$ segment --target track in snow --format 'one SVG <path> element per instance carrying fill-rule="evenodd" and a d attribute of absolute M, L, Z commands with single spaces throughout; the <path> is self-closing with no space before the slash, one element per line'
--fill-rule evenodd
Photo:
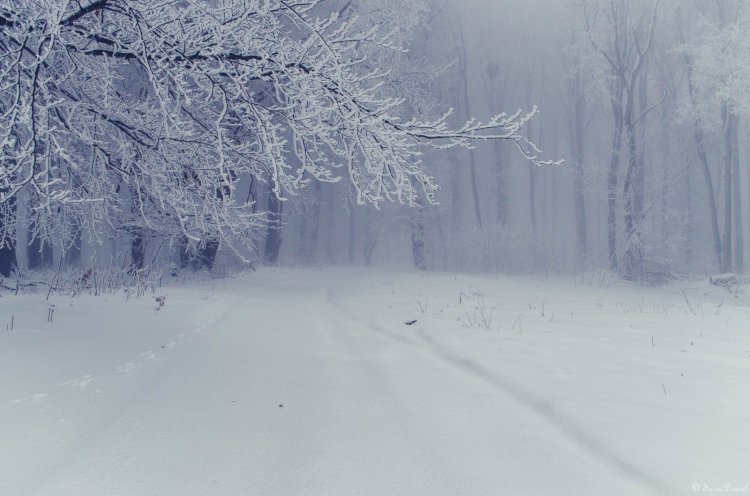
<path fill-rule="evenodd" d="M 60 389 L 11 408 L 35 408 L 42 402 L 45 409 L 35 412 L 42 425 L 40 432 L 54 440 L 39 464 L 33 451 L 21 451 L 18 472 L 0 480 L 1 494 L 58 495 L 236 494 L 241 495 L 356 495 L 635 494 L 673 494 L 654 476 L 611 450 L 593 434 L 558 410 L 553 401 L 536 397 L 512 381 L 434 340 L 426 329 L 389 328 L 358 316 L 361 312 L 337 296 L 355 289 L 356 280 L 322 275 L 287 278 L 286 283 L 259 285 L 246 278 L 232 281 L 217 289 L 213 301 L 192 307 L 196 320 L 187 332 L 167 328 L 162 347 L 151 347 L 106 375 L 96 370 L 61 384 Z M 99 392 L 81 403 L 89 412 L 65 404 L 71 398 L 64 389 L 95 387 Z M 80 416 L 78 428 L 58 437 L 52 418 L 67 413 Z"/>

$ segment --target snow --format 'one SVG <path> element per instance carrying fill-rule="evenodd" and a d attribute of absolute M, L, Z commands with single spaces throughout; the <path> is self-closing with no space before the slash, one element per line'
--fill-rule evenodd
<path fill-rule="evenodd" d="M 326 495 L 662 495 L 746 491 L 750 480 L 750 301 L 698 280 L 646 289 L 619 283 L 613 285 L 505 276 L 497 278 L 444 274 L 401 273 L 359 269 L 292 270 L 266 269 L 217 281 L 163 288 L 139 299 L 121 294 L 77 297 L 2 294 L 0 305 L 0 495 Z M 50 305 L 55 304 L 52 322 L 46 322 Z M 159 311 L 156 296 L 167 296 Z"/>

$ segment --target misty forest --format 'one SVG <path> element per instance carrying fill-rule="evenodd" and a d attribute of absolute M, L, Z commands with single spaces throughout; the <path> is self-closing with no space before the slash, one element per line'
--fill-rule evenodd
<path fill-rule="evenodd" d="M 750 5 L 738 0 L 24 0 L 0 0 L 0 439 L 0 494 L 5 495 L 555 495 L 675 495 L 750 492 L 750 121 Z"/>

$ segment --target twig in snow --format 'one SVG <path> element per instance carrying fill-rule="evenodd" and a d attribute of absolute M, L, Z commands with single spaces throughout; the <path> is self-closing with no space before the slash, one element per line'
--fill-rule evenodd
<path fill-rule="evenodd" d="M 695 315 L 695 311 L 688 298 L 684 290 L 681 290 L 681 292 L 690 310 L 690 313 L 694 315 Z"/>

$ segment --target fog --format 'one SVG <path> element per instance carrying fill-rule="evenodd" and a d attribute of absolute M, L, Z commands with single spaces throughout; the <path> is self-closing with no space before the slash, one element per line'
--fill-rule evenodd
<path fill-rule="evenodd" d="M 681 275 L 744 272 L 748 249 L 750 175 L 747 166 L 748 57 L 747 14 L 742 2 L 581 0 L 541 1 L 360 0 L 315 2 L 311 16 L 332 15 L 361 28 L 390 33 L 389 42 L 364 44 L 362 69 L 381 71 L 378 94 L 404 100 L 393 112 L 401 120 L 437 118 L 452 110 L 446 122 L 455 130 L 474 118 L 485 123 L 498 113 L 535 113 L 511 139 L 485 139 L 474 136 L 461 146 L 420 148 L 423 170 L 440 188 L 435 196 L 357 198 L 357 180 L 345 180 L 340 159 L 325 160 L 331 175 L 305 173 L 292 187 L 264 169 L 233 170 L 238 192 L 232 198 L 267 218 L 242 224 L 227 220 L 231 235 L 219 234 L 204 226 L 193 235 L 182 225 L 184 240 L 156 225 L 133 229 L 131 221 L 100 221 L 110 213 L 86 214 L 66 227 L 52 221 L 55 207 L 41 201 L 42 215 L 36 205 L 38 190 L 18 189 L 20 204 L 3 224 L 7 239 L 13 239 L 19 267 L 55 266 L 63 255 L 77 264 L 108 264 L 129 258 L 135 231 L 146 250 L 142 258 L 164 266 L 179 265 L 179 246 L 204 247 L 209 236 L 220 246 L 217 262 L 225 268 L 246 264 L 317 265 L 343 264 L 392 266 L 444 271 L 569 274 L 605 269 L 642 282 L 661 282 Z M 138 86 L 139 69 L 119 67 L 123 92 Z M 279 144 L 288 167 L 300 166 L 291 139 Z M 117 210 L 132 210 L 130 199 L 118 185 Z M 90 222 L 85 237 L 75 229 Z M 237 237 L 253 240 L 232 246 Z M 10 126 L 10 136 L 24 133 Z M 4 189 L 14 192 L 12 179 Z"/>
<path fill-rule="evenodd" d="M 565 159 L 564 165 L 538 166 L 530 163 L 507 142 L 478 142 L 472 151 L 430 152 L 428 164 L 441 186 L 436 205 L 422 205 L 417 211 L 390 205 L 361 207 L 348 205 L 339 185 L 323 185 L 321 235 L 313 258 L 316 263 L 361 263 L 414 265 L 411 237 L 424 226 L 425 268 L 436 270 L 554 273 L 569 273 L 601 268 L 618 270 L 633 235 L 626 232 L 623 182 L 628 172 L 628 145 L 622 133 L 615 191 L 615 255 L 611 257 L 608 238 L 608 182 L 613 154 L 614 105 L 627 106 L 627 102 L 612 102 L 613 72 L 601 50 L 612 50 L 613 26 L 610 2 L 502 2 L 463 1 L 431 4 L 427 25 L 416 27 L 409 42 L 410 53 L 392 67 L 401 83 L 425 84 L 430 107 L 452 106 L 456 123 L 473 116 L 483 120 L 495 113 L 540 108 L 524 132 L 541 150 L 543 159 Z M 701 82 L 691 65 L 700 64 L 699 71 L 730 71 L 748 63 L 748 52 L 735 51 L 727 69 L 707 67 L 704 51 L 712 50 L 705 26 L 717 31 L 729 24 L 742 21 L 743 11 L 739 2 L 722 2 L 723 13 L 713 3 L 701 2 L 615 2 L 624 39 L 623 53 L 645 46 L 653 22 L 653 40 L 633 84 L 636 158 L 643 168 L 632 194 L 640 198 L 643 221 L 638 222 L 638 239 L 651 271 L 676 274 L 743 271 L 748 248 L 742 243 L 748 228 L 747 128 L 734 95 L 724 102 L 716 93 L 723 81 Z M 300 248 L 299 229 L 314 216 L 305 207 L 294 209 L 287 217 L 281 261 L 292 264 L 311 262 L 309 247 Z M 716 254 L 706 180 L 710 176 L 714 193 L 723 255 Z M 727 132 L 734 133 L 732 176 L 726 175 Z M 703 170 L 696 142 L 701 134 L 709 171 Z M 721 122 L 725 104 L 737 120 Z M 688 93 L 691 78 L 699 85 L 693 101 Z M 416 67 L 427 68 L 425 76 L 408 72 Z"/>

